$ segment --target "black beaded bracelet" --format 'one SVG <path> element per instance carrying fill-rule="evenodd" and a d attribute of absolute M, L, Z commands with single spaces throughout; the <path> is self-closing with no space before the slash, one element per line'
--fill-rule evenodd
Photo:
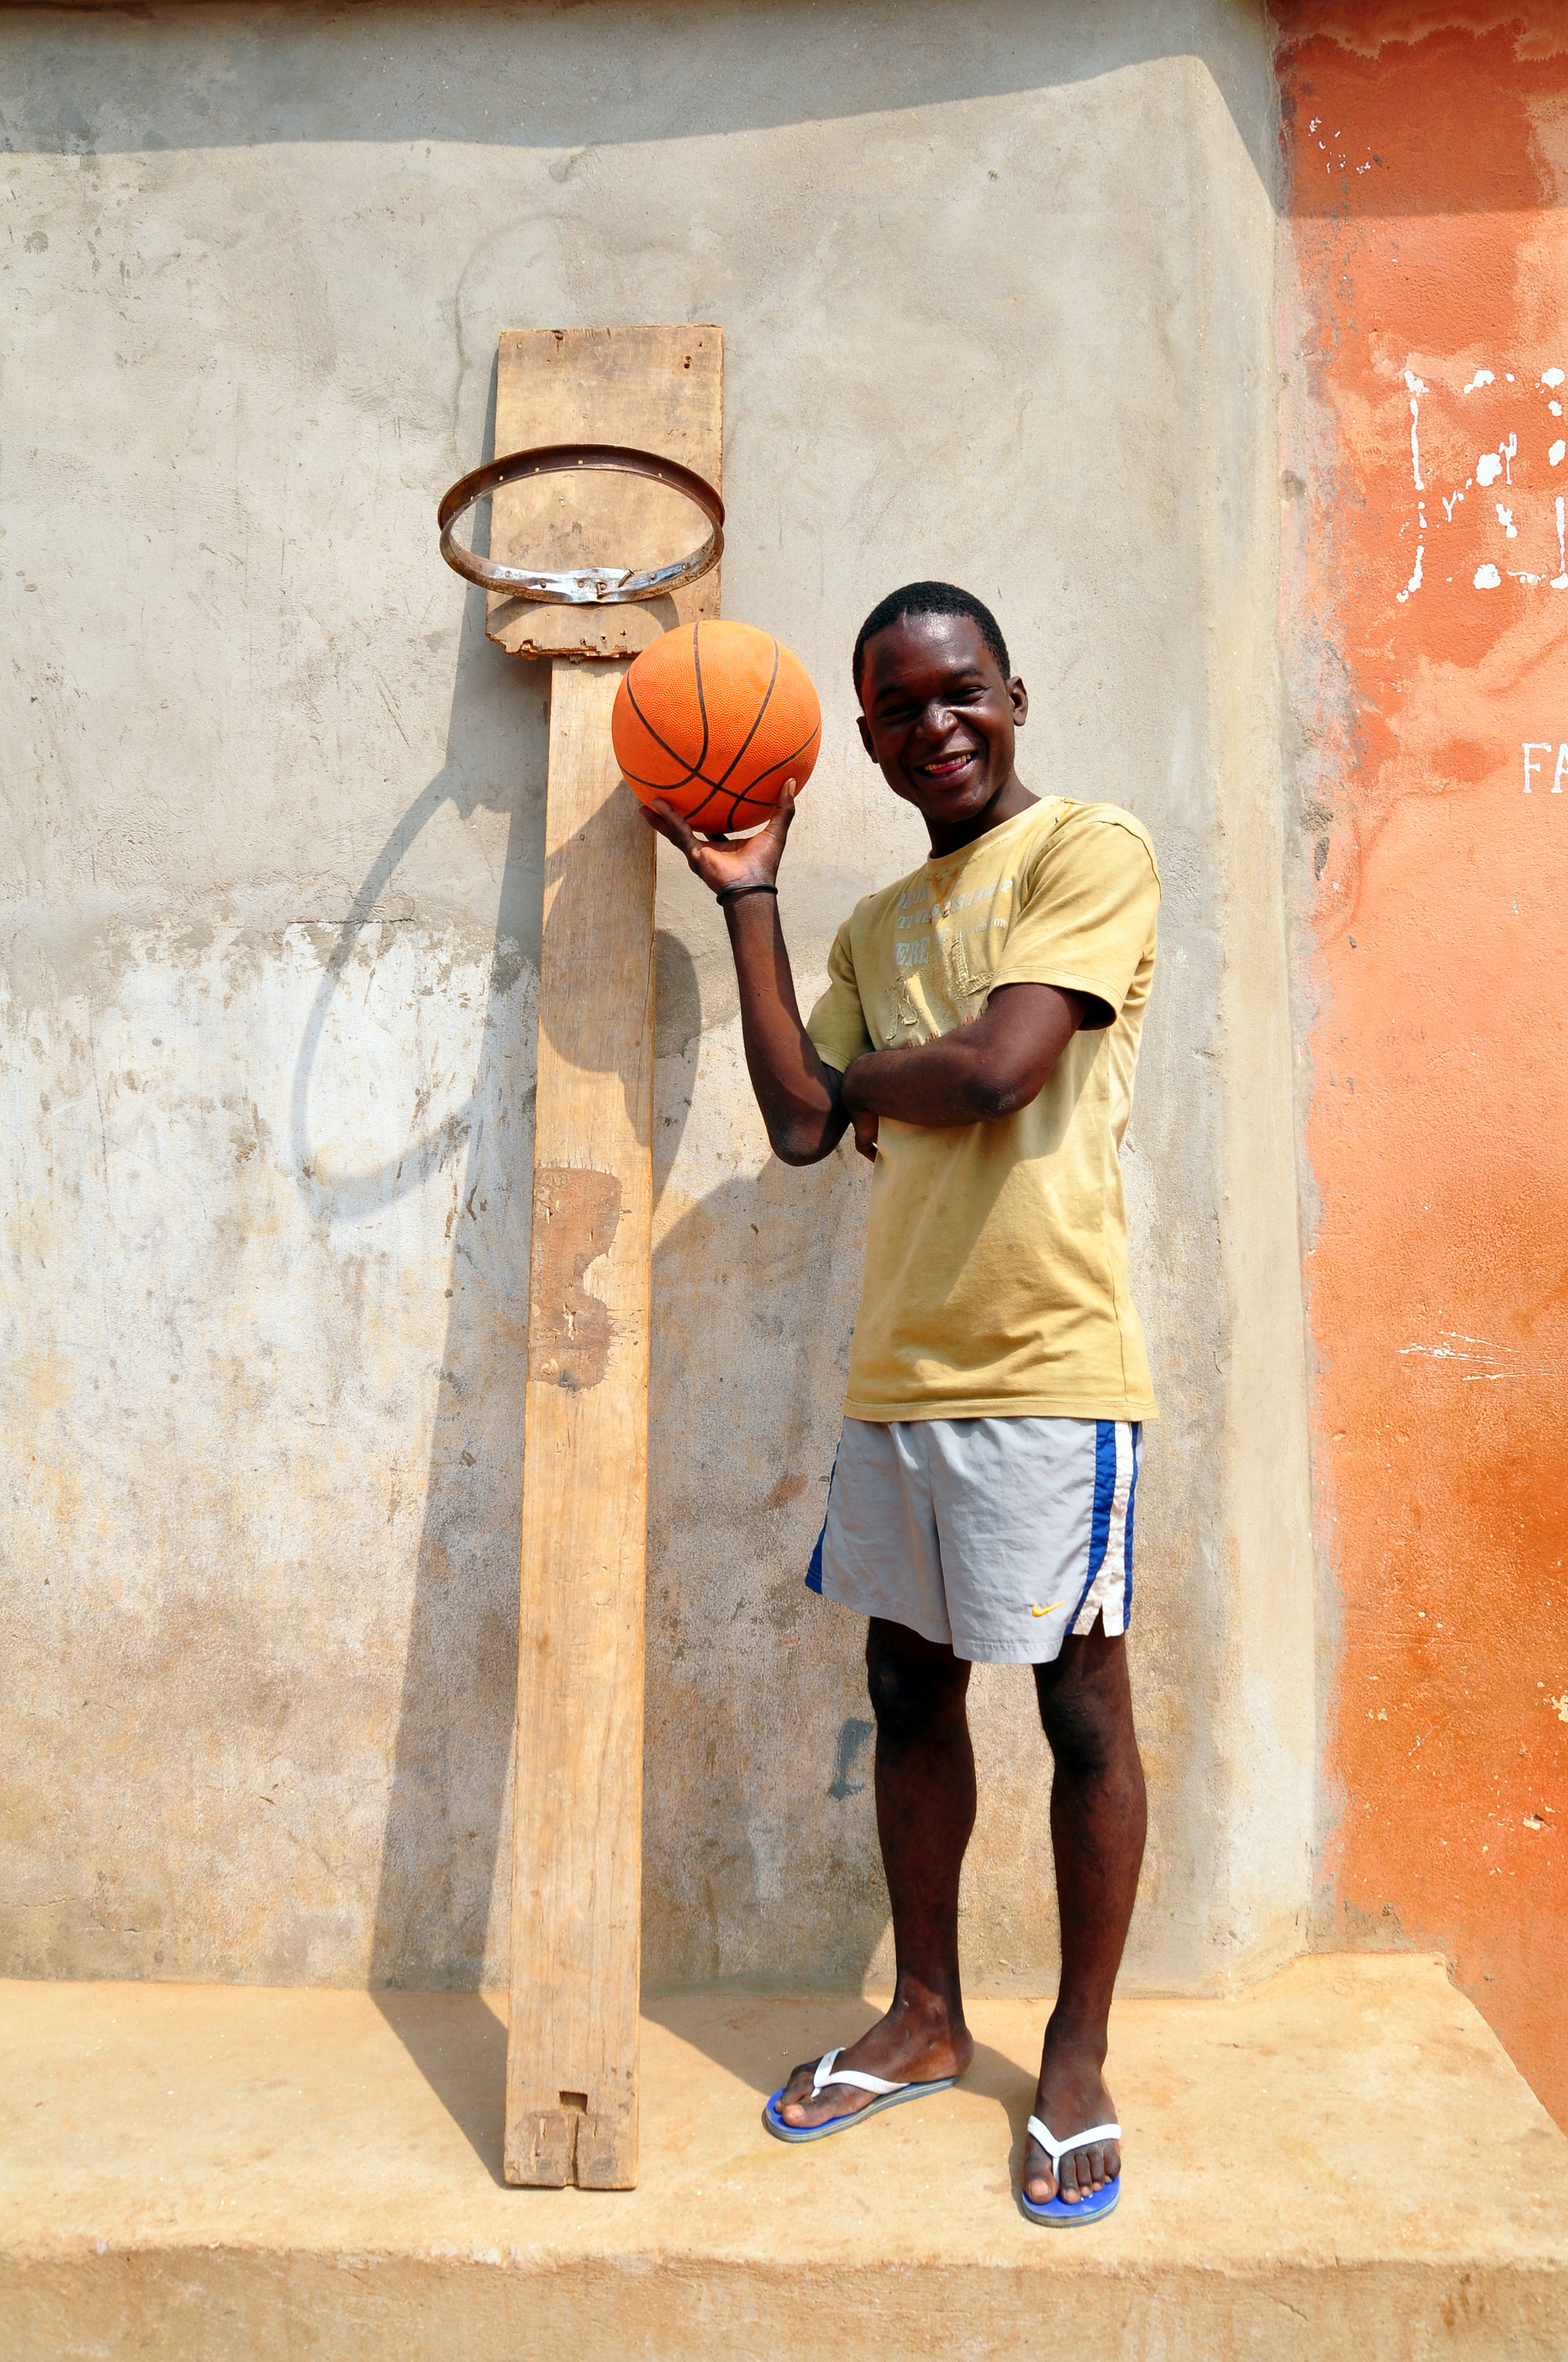
<path fill-rule="evenodd" d="M 716 901 L 722 906 L 734 900 L 751 894 L 763 893 L 778 897 L 778 889 L 774 884 L 758 883 L 744 884 L 721 890 L 716 896 Z"/>

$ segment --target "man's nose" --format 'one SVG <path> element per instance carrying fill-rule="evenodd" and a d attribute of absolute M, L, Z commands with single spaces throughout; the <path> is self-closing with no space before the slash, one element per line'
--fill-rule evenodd
<path fill-rule="evenodd" d="M 951 731 L 954 717 L 953 709 L 943 703 L 932 702 L 922 711 L 918 726 L 922 735 L 934 739 L 944 737 Z"/>

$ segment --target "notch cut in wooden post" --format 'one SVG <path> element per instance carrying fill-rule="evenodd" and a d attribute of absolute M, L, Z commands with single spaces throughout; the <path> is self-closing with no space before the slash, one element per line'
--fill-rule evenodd
<path fill-rule="evenodd" d="M 487 631 L 508 650 L 552 659 L 525 1416 L 504 2172 L 514 2184 L 629 2189 L 636 2181 L 647 1385 L 651 1289 L 654 840 L 617 768 L 610 741 L 610 708 L 630 657 L 666 628 L 720 612 L 717 573 L 656 603 L 583 609 L 490 596 Z M 715 327 L 508 332 L 500 340 L 495 451 L 570 441 L 618 442 L 679 459 L 718 486 L 722 463 L 722 337 Z M 552 478 L 494 496 L 491 554 L 548 567 L 659 562 L 691 546 L 693 511 L 658 485 L 605 476 Z"/>

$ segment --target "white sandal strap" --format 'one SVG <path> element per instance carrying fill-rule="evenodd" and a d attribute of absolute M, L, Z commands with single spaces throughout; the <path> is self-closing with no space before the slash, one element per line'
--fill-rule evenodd
<path fill-rule="evenodd" d="M 1121 2128 L 1118 2123 L 1110 2123 L 1099 2125 L 1061 2142 L 1057 2142 L 1039 2117 L 1032 2115 L 1028 2120 L 1028 2130 L 1050 2156 L 1054 2169 L 1065 2154 L 1099 2140 L 1110 2138 L 1121 2140 Z"/>
<path fill-rule="evenodd" d="M 841 2047 L 824 2053 L 813 2074 L 813 2098 L 830 2084 L 845 2084 L 864 2090 L 875 2095 L 885 2095 L 909 2088 L 905 2083 L 886 2081 L 858 2070 L 836 2070 L 835 2063 L 842 2054 Z"/>

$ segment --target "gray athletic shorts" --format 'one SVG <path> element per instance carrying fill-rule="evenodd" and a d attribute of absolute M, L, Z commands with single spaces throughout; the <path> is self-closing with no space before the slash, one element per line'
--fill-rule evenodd
<path fill-rule="evenodd" d="M 1020 1416 L 874 1423 L 846 1418 L 830 1485 L 825 1520 L 806 1580 L 811 1588 L 867 1616 L 890 1619 L 975 1662 L 1046 1662 L 1055 1658 L 1067 1633 L 1087 1633 L 1099 1617 L 1108 1636 L 1126 1630 L 1132 1597 L 1134 1499 L 1141 1445 L 1139 1423 Z"/>

